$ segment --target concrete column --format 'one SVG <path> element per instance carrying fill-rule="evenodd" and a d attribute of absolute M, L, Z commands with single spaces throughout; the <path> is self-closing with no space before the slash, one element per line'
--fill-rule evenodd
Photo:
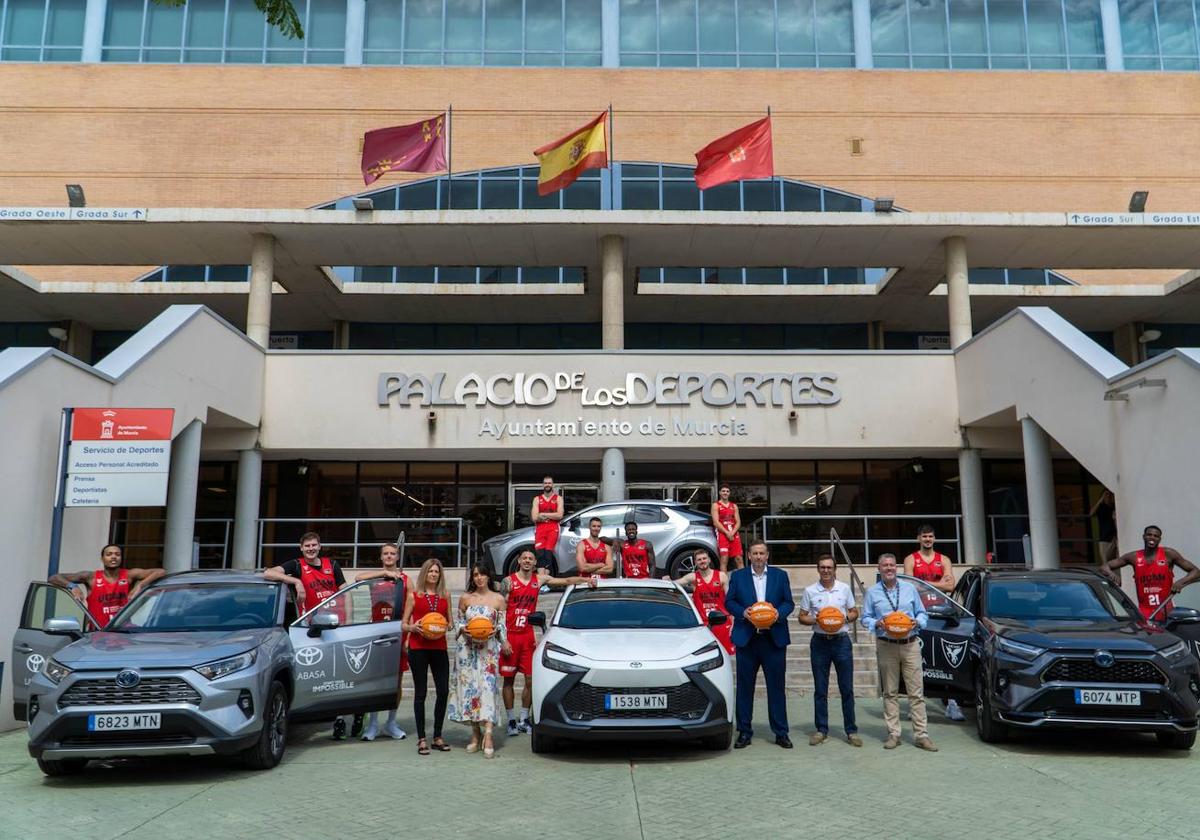
<path fill-rule="evenodd" d="M 239 454 L 236 494 L 236 500 L 231 567 L 237 569 L 254 569 L 257 564 L 258 515 L 260 508 L 262 457 L 261 449 L 243 449 Z"/>
<path fill-rule="evenodd" d="M 852 13 L 855 69 L 873 69 L 872 33 L 870 7 L 870 0 L 852 0 Z"/>
<path fill-rule="evenodd" d="M 601 237 L 602 309 L 602 347 L 606 350 L 624 350 L 624 279 L 625 243 L 624 237 L 613 235 Z"/>
<path fill-rule="evenodd" d="M 1141 354 L 1142 346 L 1138 341 L 1139 331 L 1137 323 L 1127 323 L 1119 326 L 1113 331 L 1114 354 L 1128 366 L 1134 366 L 1142 361 Z"/>
<path fill-rule="evenodd" d="M 85 13 L 81 61 L 85 63 L 99 63 L 102 59 L 102 52 L 103 36 L 107 7 L 107 0 L 87 0 L 85 9 Z"/>
<path fill-rule="evenodd" d="M 69 323 L 65 351 L 68 355 L 90 364 L 92 360 L 91 356 L 94 331 L 90 325 L 80 321 L 74 320 Z"/>
<path fill-rule="evenodd" d="M 946 276 L 948 291 L 948 308 L 950 339 L 952 348 L 956 348 L 970 339 L 972 335 L 972 322 L 968 278 L 968 268 L 965 238 L 956 236 L 947 238 L 944 243 L 946 262 Z"/>
<path fill-rule="evenodd" d="M 1118 5 L 1118 0 L 1100 0 L 1100 6 L 1102 29 L 1105 52 L 1106 69 L 1110 71 L 1124 71 L 1123 42 Z"/>
<path fill-rule="evenodd" d="M 965 448 L 959 451 L 959 466 L 960 500 L 962 515 L 961 529 L 962 539 L 962 557 L 956 559 L 966 564 L 982 564 L 986 562 L 987 542 L 987 533 L 984 502 L 983 471 L 980 450 Z"/>
<path fill-rule="evenodd" d="M 345 320 L 335 320 L 333 323 L 333 349 L 350 349 L 350 332 L 349 330 L 350 322 Z"/>
<path fill-rule="evenodd" d="M 611 448 L 605 450 L 602 456 L 601 473 L 600 502 L 610 502 L 622 500 L 626 497 L 625 463 L 623 452 L 620 448 Z"/>
<path fill-rule="evenodd" d="M 197 419 L 190 422 L 174 439 L 171 450 L 163 566 L 168 572 L 184 571 L 192 568 L 192 562 L 202 425 L 201 421 Z"/>
<path fill-rule="evenodd" d="M 345 50 L 344 62 L 346 66 L 362 66 L 365 29 L 366 5 L 366 0 L 347 0 L 347 11 L 345 29 L 344 52 Z"/>
<path fill-rule="evenodd" d="M 251 265 L 247 311 L 247 336 L 256 343 L 265 348 L 269 346 L 269 340 L 271 320 L 271 294 L 273 279 L 275 244 L 274 238 L 268 234 L 254 234 L 252 242 Z"/>
<path fill-rule="evenodd" d="M 1021 421 L 1029 515 L 1030 541 L 1034 569 L 1055 569 L 1060 567 L 1059 540 L 1055 504 L 1053 470 L 1048 436 L 1032 417 L 1023 417 Z"/>
<path fill-rule="evenodd" d="M 615 68 L 619 66 L 619 47 L 620 21 L 619 0 L 602 0 L 601 6 L 602 18 L 602 66 L 608 68 Z"/>

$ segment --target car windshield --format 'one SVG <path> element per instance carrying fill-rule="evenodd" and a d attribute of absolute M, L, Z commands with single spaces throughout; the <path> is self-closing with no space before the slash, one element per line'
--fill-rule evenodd
<path fill-rule="evenodd" d="M 671 588 L 625 587 L 604 587 L 596 589 L 575 589 L 568 597 L 559 618 L 558 626 L 571 629 L 678 629 L 697 627 L 699 622 L 689 600 L 679 590 Z"/>
<path fill-rule="evenodd" d="M 133 633 L 142 632 L 193 632 L 265 628 L 275 624 L 279 586 L 256 584 L 192 584 L 149 588 L 138 597 L 112 621 L 106 629 L 115 632 Z"/>
<path fill-rule="evenodd" d="M 1118 589 L 1103 581 L 1039 580 L 993 580 L 987 586 L 986 614 L 991 618 L 1008 619 L 1025 623 L 1057 623 L 1066 622 L 1125 621 L 1134 619 L 1136 615 L 1131 604 Z"/>

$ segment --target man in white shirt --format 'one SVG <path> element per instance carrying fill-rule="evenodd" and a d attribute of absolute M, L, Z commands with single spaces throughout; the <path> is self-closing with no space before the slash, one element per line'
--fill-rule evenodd
<path fill-rule="evenodd" d="M 861 747 L 863 742 L 856 730 L 853 678 L 853 649 L 848 626 L 860 617 L 850 587 L 836 578 L 836 561 L 830 554 L 819 555 L 817 566 L 819 580 L 805 589 L 802 594 L 797 618 L 801 624 L 814 627 L 810 646 L 810 661 L 814 678 L 814 707 L 816 731 L 810 736 L 809 743 L 813 746 L 822 744 L 828 738 L 828 694 L 830 665 L 836 670 L 846 741 L 853 746 Z M 836 608 L 843 616 L 843 625 L 835 632 L 828 632 L 817 623 L 817 614 L 826 607 Z"/>

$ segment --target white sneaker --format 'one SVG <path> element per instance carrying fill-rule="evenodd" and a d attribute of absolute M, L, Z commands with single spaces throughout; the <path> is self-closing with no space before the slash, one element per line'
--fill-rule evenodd
<path fill-rule="evenodd" d="M 947 718 L 952 721 L 965 721 L 965 716 L 956 700 L 951 699 L 948 702 L 945 710 Z"/>
<path fill-rule="evenodd" d="M 388 722 L 384 728 L 383 733 L 396 740 L 402 740 L 406 738 L 406 732 L 401 728 L 397 722 L 393 720 Z"/>
<path fill-rule="evenodd" d="M 370 742 L 375 740 L 379 733 L 379 728 L 377 722 L 372 719 L 364 729 L 361 736 L 361 740 Z"/>
<path fill-rule="evenodd" d="M 523 718 L 518 722 L 517 727 L 518 731 L 522 734 L 530 734 L 532 730 L 530 722 L 528 718 Z"/>

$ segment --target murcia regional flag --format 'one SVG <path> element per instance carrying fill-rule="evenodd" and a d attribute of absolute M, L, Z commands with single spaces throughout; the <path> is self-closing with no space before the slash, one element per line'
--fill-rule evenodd
<path fill-rule="evenodd" d="M 773 155 L 770 118 L 768 117 L 736 130 L 712 142 L 696 153 L 697 163 L 694 176 L 700 190 L 734 181 L 773 177 Z"/>
<path fill-rule="evenodd" d="M 443 171 L 447 168 L 446 156 L 445 113 L 412 124 L 379 129 L 364 134 L 361 167 L 365 185 L 369 185 L 386 173 L 398 171 L 428 173 Z"/>
<path fill-rule="evenodd" d="M 606 125 L 607 112 L 603 112 L 586 125 L 557 140 L 536 149 L 534 153 L 540 164 L 538 195 L 546 195 L 565 188 L 575 181 L 584 170 L 608 167 Z"/>

